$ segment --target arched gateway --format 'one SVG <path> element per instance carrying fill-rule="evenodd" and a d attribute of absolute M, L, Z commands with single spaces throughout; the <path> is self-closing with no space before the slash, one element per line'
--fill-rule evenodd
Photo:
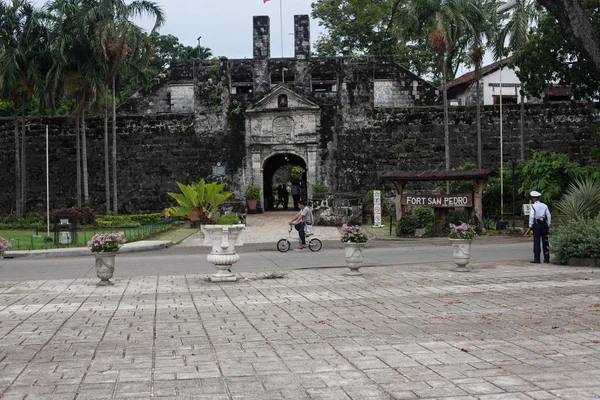
<path fill-rule="evenodd" d="M 310 192 L 310 184 L 321 183 L 322 175 L 317 162 L 319 158 L 319 136 L 318 132 L 320 117 L 320 110 L 319 106 L 285 85 L 277 85 L 252 107 L 246 110 L 246 143 L 247 149 L 244 170 L 244 182 L 246 186 L 250 184 L 260 186 L 261 190 L 262 207 L 268 210 L 269 200 L 273 186 L 273 176 L 278 169 L 285 165 L 296 165 L 302 167 L 306 172 L 305 181 Z"/>

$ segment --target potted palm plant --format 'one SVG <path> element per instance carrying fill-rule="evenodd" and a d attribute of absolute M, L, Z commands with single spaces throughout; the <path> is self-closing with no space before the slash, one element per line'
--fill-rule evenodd
<path fill-rule="evenodd" d="M 165 217 L 178 216 L 190 220 L 190 226 L 197 229 L 200 225 L 209 224 L 215 224 L 211 217 L 213 211 L 227 199 L 232 195 L 232 193 L 223 191 L 225 185 L 214 182 L 207 184 L 203 178 L 199 182 L 186 185 L 176 181 L 181 193 L 168 192 L 167 194 L 176 200 L 179 205 L 164 209 L 162 213 Z"/>
<path fill-rule="evenodd" d="M 207 185 L 203 178 L 200 182 L 189 185 L 184 185 L 178 182 L 177 183 L 182 193 L 168 193 L 171 197 L 175 198 L 179 205 L 163 210 L 163 216 L 181 216 L 197 222 L 200 226 L 204 235 L 204 246 L 212 247 L 211 253 L 207 257 L 208 262 L 214 264 L 218 272 L 210 277 L 212 282 L 233 281 L 237 280 L 236 276 L 231 272 L 232 265 L 239 260 L 239 256 L 235 251 L 235 245 L 243 245 L 241 238 L 241 232 L 246 226 L 242 224 L 217 225 L 211 217 L 211 213 L 228 198 L 233 194 L 229 192 L 223 192 L 224 184 L 218 184 L 214 182 Z"/>
<path fill-rule="evenodd" d="M 257 200 L 260 193 L 260 187 L 255 185 L 249 185 L 246 191 L 246 197 L 249 210 L 254 214 L 257 210 Z"/>

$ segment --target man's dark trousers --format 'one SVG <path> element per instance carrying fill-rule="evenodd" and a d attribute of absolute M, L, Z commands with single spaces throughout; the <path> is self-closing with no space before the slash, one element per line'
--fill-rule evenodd
<path fill-rule="evenodd" d="M 305 241 L 305 229 L 304 231 L 305 223 L 303 222 L 297 222 L 299 223 L 295 224 L 295 229 L 298 231 L 301 245 L 302 244 L 306 244 Z"/>
<path fill-rule="evenodd" d="M 542 242 L 544 258 L 544 262 L 549 262 L 549 250 L 548 233 L 549 229 L 547 223 L 543 222 L 544 223 L 535 223 L 533 226 L 534 252 L 534 260 L 539 262 L 541 250 L 540 241 Z"/>

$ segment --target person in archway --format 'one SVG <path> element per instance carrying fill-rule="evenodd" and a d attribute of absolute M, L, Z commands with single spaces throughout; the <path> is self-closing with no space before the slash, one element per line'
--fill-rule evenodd
<path fill-rule="evenodd" d="M 301 188 L 298 181 L 294 181 L 294 183 L 292 186 L 291 190 L 294 206 L 294 210 L 298 211 L 299 209 L 299 202 L 301 194 Z"/>
<path fill-rule="evenodd" d="M 287 185 L 282 184 L 278 185 L 278 201 L 276 209 L 280 205 L 278 204 L 282 204 L 284 210 L 288 210 L 288 201 L 289 203 L 288 192 L 286 186 Z"/>
<path fill-rule="evenodd" d="M 293 225 L 298 232 L 300 239 L 300 244 L 298 249 L 306 249 L 306 239 L 305 226 L 313 226 L 313 217 L 310 208 L 306 206 L 304 200 L 299 200 L 298 203 L 299 211 L 294 218 L 289 224 Z"/>

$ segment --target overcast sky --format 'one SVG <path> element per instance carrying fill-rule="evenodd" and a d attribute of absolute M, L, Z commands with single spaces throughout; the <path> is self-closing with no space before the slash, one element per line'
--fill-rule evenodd
<path fill-rule="evenodd" d="M 253 54 L 252 16 L 269 15 L 271 25 L 271 57 L 276 58 L 281 57 L 281 32 L 280 3 L 283 11 L 283 56 L 288 57 L 294 56 L 293 27 L 293 16 L 300 14 L 311 15 L 311 0 L 270 0 L 265 3 L 261 0 L 153 0 L 161 5 L 166 15 L 166 22 L 160 30 L 161 35 L 171 34 L 179 38 L 180 42 L 185 45 L 194 46 L 198 44 L 197 38 L 201 35 L 201 45 L 210 48 L 214 56 L 224 56 L 230 58 L 251 58 Z M 322 29 L 315 20 L 311 20 L 311 42 L 314 43 Z M 139 25 L 149 31 L 153 24 L 149 21 L 140 21 Z M 41 0 L 32 0 L 40 8 L 47 1 Z"/>

